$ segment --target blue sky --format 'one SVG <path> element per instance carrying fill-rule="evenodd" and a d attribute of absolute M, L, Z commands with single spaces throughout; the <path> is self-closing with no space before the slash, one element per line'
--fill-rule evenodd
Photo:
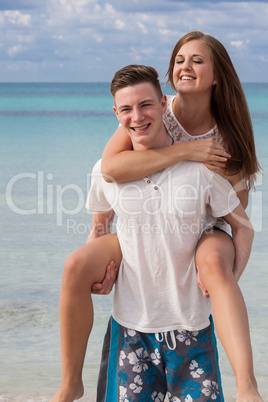
<path fill-rule="evenodd" d="M 198 29 L 217 37 L 224 44 L 231 56 L 242 82 L 268 82 L 268 1 L 186 1 L 164 0 L 116 0 L 107 2 L 103 0 L 0 0 L 0 82 L 71 82 L 110 81 L 115 71 L 126 64 L 137 63 L 153 65 L 163 76 L 166 72 L 170 55 L 174 45 L 181 36 L 193 29 Z"/>

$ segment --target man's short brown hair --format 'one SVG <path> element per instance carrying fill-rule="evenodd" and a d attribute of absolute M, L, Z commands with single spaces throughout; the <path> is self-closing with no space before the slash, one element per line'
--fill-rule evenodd
<path fill-rule="evenodd" d="M 153 67 L 149 66 L 133 64 L 132 65 L 128 65 L 122 68 L 115 73 L 110 86 L 110 91 L 113 97 L 114 97 L 117 91 L 126 87 L 136 85 L 143 82 L 147 82 L 151 83 L 154 87 L 160 100 L 163 95 L 157 71 Z"/>

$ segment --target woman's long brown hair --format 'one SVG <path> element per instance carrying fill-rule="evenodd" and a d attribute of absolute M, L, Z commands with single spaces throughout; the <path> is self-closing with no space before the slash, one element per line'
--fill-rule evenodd
<path fill-rule="evenodd" d="M 173 90 L 175 90 L 173 79 L 173 70 L 176 56 L 180 48 L 186 43 L 193 40 L 199 40 L 204 42 L 209 48 L 211 55 L 216 83 L 213 88 L 211 102 L 211 111 L 228 151 L 231 155 L 231 159 L 227 163 L 227 170 L 231 175 L 241 171 L 243 175 L 248 181 L 248 187 L 250 188 L 256 180 L 257 174 L 260 170 L 260 166 L 257 160 L 252 123 L 247 103 L 243 89 L 238 76 L 228 53 L 224 46 L 215 38 L 210 35 L 197 31 L 192 31 L 185 35 L 176 43 L 171 56 L 168 72 L 166 74 Z"/>

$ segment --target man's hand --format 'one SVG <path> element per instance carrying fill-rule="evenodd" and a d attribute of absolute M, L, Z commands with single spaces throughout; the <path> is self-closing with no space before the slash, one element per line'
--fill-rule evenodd
<path fill-rule="evenodd" d="M 198 267 L 197 268 L 197 283 L 202 292 L 204 297 L 206 298 L 210 298 L 209 294 L 207 290 L 202 283 L 200 279 Z"/>
<path fill-rule="evenodd" d="M 111 261 L 109 265 L 107 267 L 105 277 L 101 283 L 96 283 L 92 285 L 92 289 L 91 290 L 92 294 L 104 295 L 108 295 L 111 291 L 116 281 L 118 273 L 118 267 L 116 267 L 114 261 Z"/>

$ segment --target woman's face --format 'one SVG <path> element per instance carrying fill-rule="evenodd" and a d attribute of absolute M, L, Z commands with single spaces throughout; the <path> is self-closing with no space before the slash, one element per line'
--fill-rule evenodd
<path fill-rule="evenodd" d="M 212 88 L 215 84 L 212 60 L 209 48 L 205 43 L 199 40 L 193 40 L 181 46 L 176 56 L 173 71 L 173 80 L 174 86 L 177 92 L 183 94 L 204 94 L 206 93 L 211 94 Z"/>

